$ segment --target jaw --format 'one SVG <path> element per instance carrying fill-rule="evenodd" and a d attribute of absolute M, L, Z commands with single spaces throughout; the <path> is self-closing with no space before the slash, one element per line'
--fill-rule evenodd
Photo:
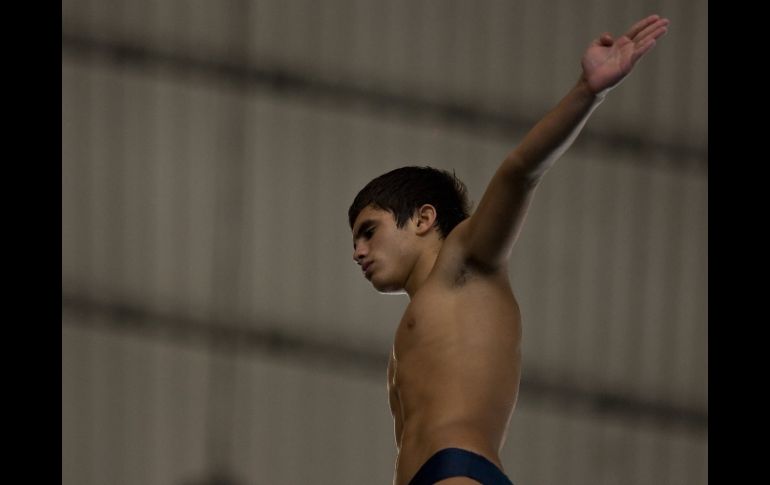
<path fill-rule="evenodd" d="M 396 284 L 392 282 L 385 282 L 379 281 L 375 278 L 372 278 L 371 283 L 374 288 L 381 294 L 396 294 L 404 292 L 403 285 Z"/>
<path fill-rule="evenodd" d="M 372 284 L 376 291 L 381 294 L 388 295 L 402 294 L 406 293 L 406 292 L 402 285 L 397 285 L 393 284 L 389 285 L 378 285 L 373 282 Z"/>
<path fill-rule="evenodd" d="M 385 276 L 374 273 L 369 281 L 378 292 L 382 294 L 400 294 L 405 292 L 404 288 L 404 284 L 396 279 L 390 279 Z"/>

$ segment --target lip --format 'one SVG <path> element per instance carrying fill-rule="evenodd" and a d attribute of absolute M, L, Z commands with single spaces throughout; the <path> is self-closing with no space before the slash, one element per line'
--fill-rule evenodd
<path fill-rule="evenodd" d="M 362 266 L 362 270 L 365 274 L 368 277 L 370 274 L 369 268 L 370 268 L 372 264 L 371 260 L 370 262 L 364 263 Z"/>

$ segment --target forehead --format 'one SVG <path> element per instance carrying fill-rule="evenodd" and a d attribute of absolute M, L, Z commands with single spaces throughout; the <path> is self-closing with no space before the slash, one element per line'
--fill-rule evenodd
<path fill-rule="evenodd" d="M 352 232 L 355 235 L 362 224 L 368 221 L 380 221 L 386 218 L 392 217 L 391 212 L 372 206 L 367 206 L 359 213 L 353 225 Z"/>

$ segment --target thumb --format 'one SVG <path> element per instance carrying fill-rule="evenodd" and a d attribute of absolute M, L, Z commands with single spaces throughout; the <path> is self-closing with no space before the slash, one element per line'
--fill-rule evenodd
<path fill-rule="evenodd" d="M 614 41 L 612 36 L 609 32 L 605 32 L 600 36 L 599 41 L 599 45 L 608 46 L 609 46 L 613 45 Z"/>

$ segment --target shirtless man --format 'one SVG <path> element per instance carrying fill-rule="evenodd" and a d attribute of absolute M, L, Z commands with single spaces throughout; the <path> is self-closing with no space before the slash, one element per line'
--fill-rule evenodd
<path fill-rule="evenodd" d="M 393 485 L 417 485 L 510 484 L 499 456 L 516 402 L 521 368 L 521 315 L 509 282 L 508 262 L 536 186 L 547 171 L 575 139 L 589 117 L 608 92 L 627 76 L 637 61 L 666 33 L 669 21 L 654 14 L 637 23 L 616 40 L 607 32 L 591 43 L 582 58 L 582 72 L 576 84 L 556 106 L 528 132 L 520 144 L 507 155 L 492 178 L 474 214 L 469 215 L 465 186 L 450 173 L 426 167 L 402 167 L 376 178 L 360 191 L 348 211 L 354 242 L 354 258 L 376 290 L 382 293 L 407 293 L 411 300 L 396 331 L 388 368 L 388 388 L 398 451 Z"/>

